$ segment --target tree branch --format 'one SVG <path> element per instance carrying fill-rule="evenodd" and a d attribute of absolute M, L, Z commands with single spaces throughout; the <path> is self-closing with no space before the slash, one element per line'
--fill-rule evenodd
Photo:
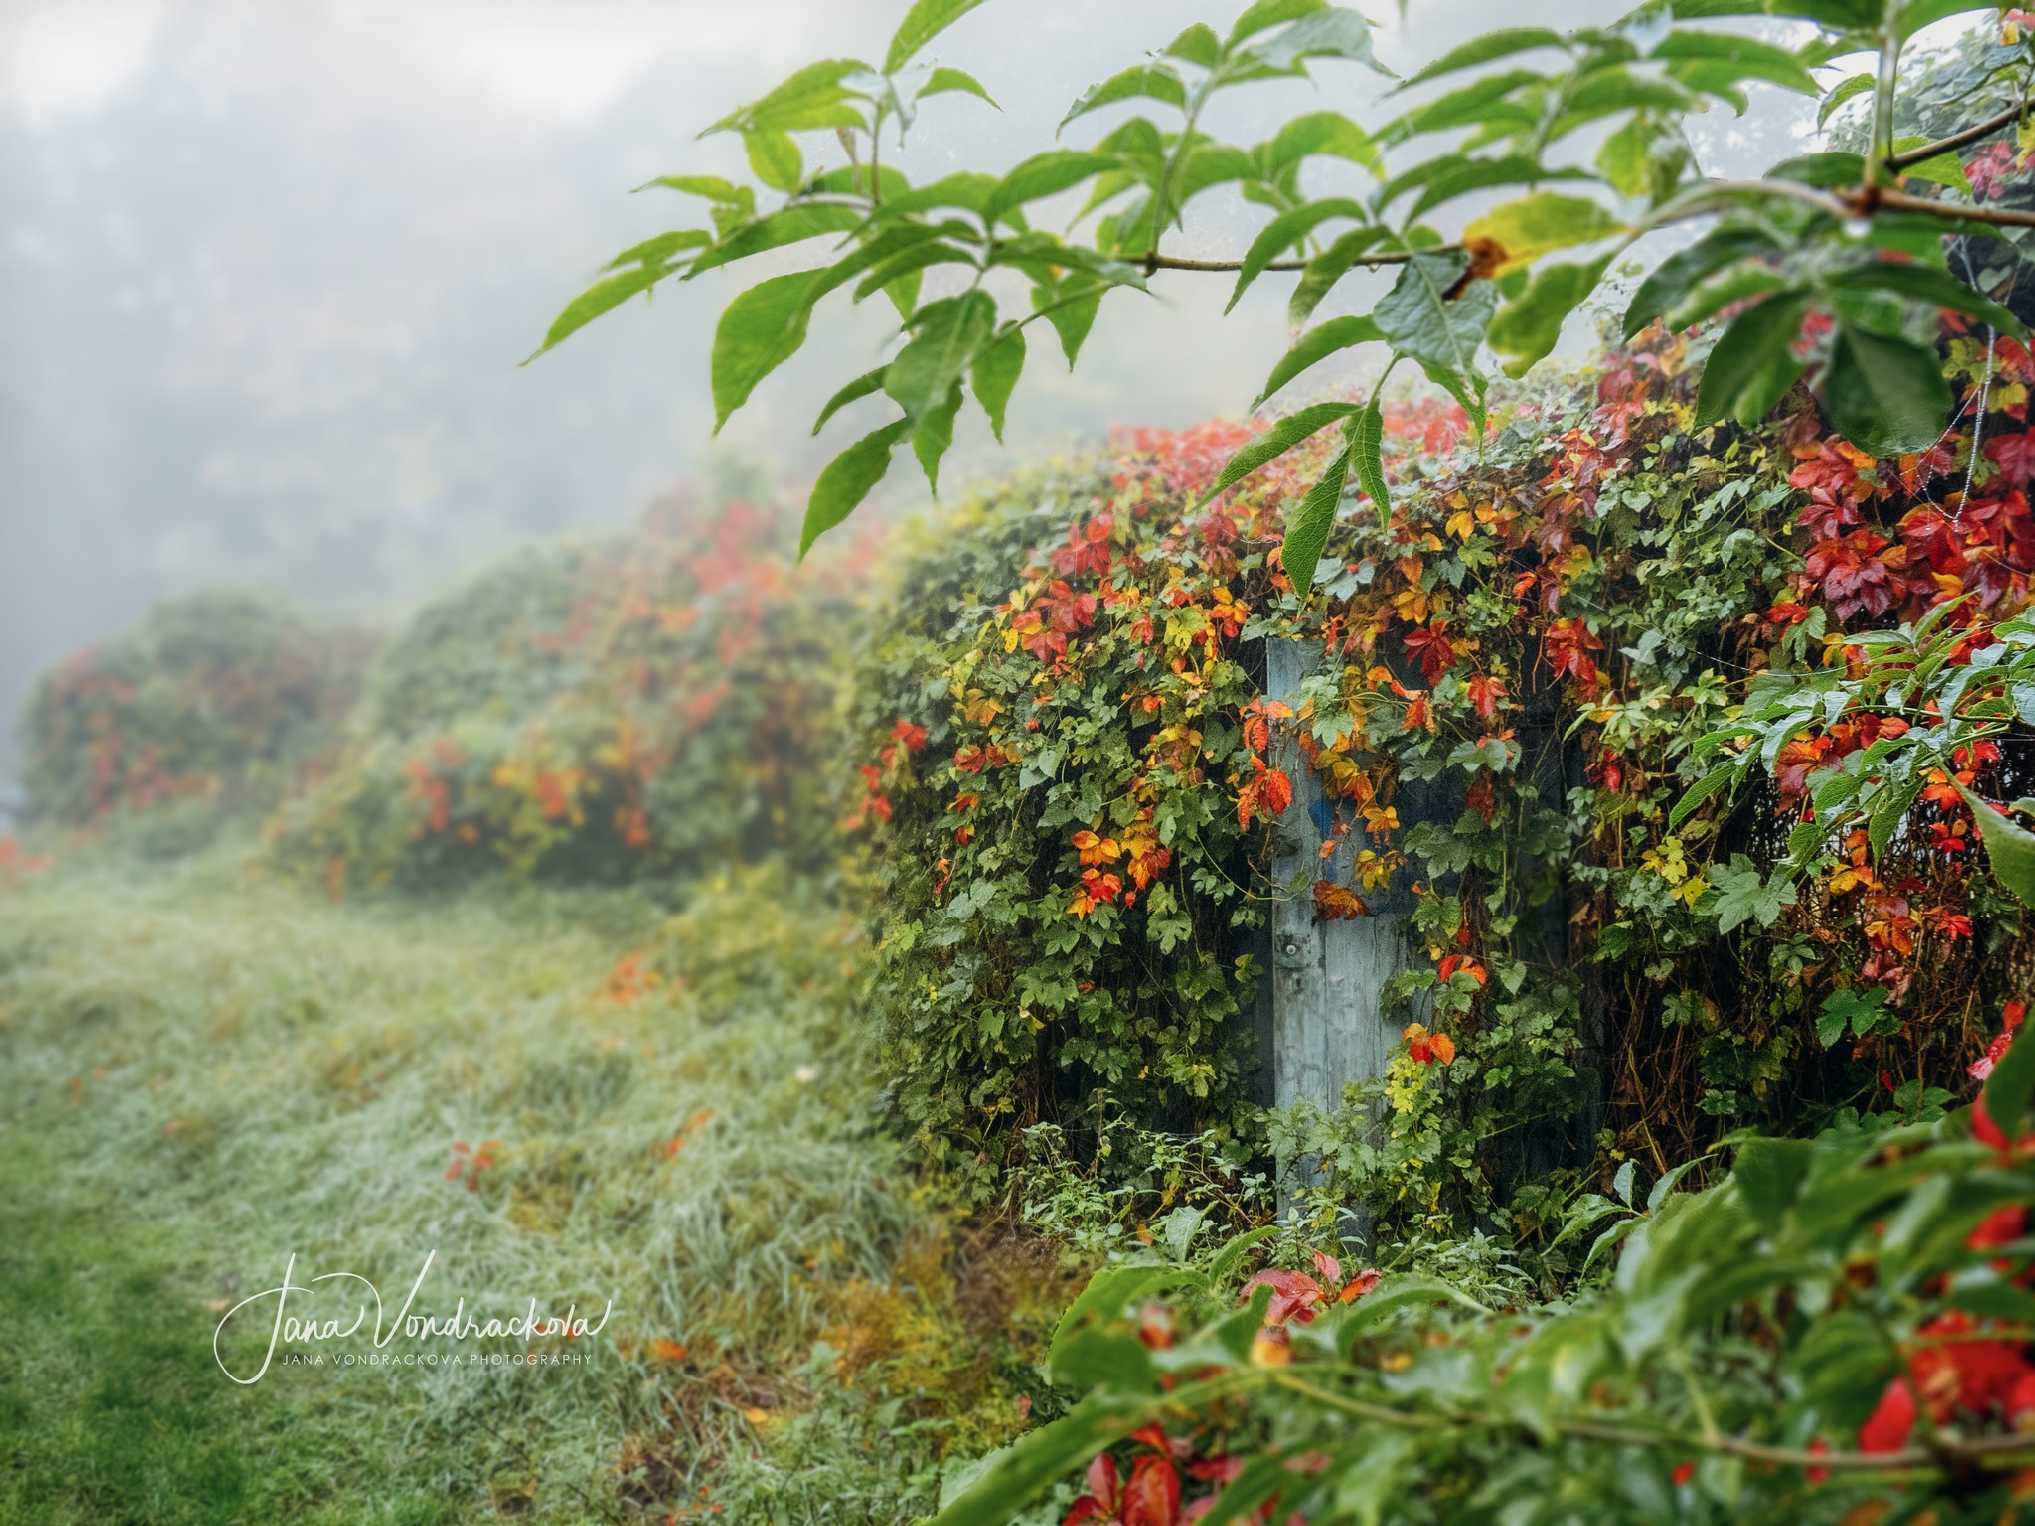
<path fill-rule="evenodd" d="M 2035 209 L 1984 206 L 1976 204 L 1952 203 L 1891 190 L 1879 190 L 1869 198 L 1877 206 L 1893 210 L 1911 212 L 1948 221 L 1974 222 L 1997 226 L 2035 227 Z M 1861 205 L 1858 210 L 1869 215 L 1870 209 Z"/>
<path fill-rule="evenodd" d="M 1553 1431 L 1578 1438 L 1623 1445 L 1731 1455 L 1779 1467 L 1877 1473 L 1939 1467 L 1947 1460 L 1993 1465 L 2009 1459 L 2018 1467 L 2035 1449 L 2035 1438 L 2010 1435 L 1939 1441 L 1932 1446 L 1909 1446 L 1883 1453 L 1820 1451 L 1770 1445 L 1727 1434 L 1685 1435 L 1674 1431 L 1557 1415 L 1546 1422 Z M 1497 1429 L 1525 1428 L 1522 1422 L 1503 1417 L 1422 1413 L 1357 1399 L 1311 1382 L 1289 1370 L 1271 1369 L 1266 1373 L 1272 1384 L 1370 1422 L 1414 1429 L 1444 1428 L 1458 1424 Z"/>
<path fill-rule="evenodd" d="M 2029 112 L 2031 103 L 2025 99 L 2018 104 L 1959 132 L 1903 152 L 1889 154 L 1885 161 L 1885 168 L 1896 172 L 1910 165 L 1969 146 L 2018 121 Z"/>
<path fill-rule="evenodd" d="M 1136 261 L 1149 271 L 1168 270 L 1203 272 L 1240 272 L 1244 267 L 1243 260 L 1193 260 L 1153 254 Z M 1351 264 L 1372 268 L 1403 264 L 1411 259 L 1409 252 L 1388 252 L 1356 259 Z M 1268 272 L 1291 272 L 1304 270 L 1310 262 L 1303 260 L 1278 260 L 1261 267 Z M 1421 252 L 1444 253 L 1459 251 L 1460 245 L 1439 245 Z"/>

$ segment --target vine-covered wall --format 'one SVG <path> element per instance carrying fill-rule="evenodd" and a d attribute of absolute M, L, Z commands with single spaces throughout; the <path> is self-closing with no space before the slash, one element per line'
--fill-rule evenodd
<path fill-rule="evenodd" d="M 881 956 L 873 993 L 888 1030 L 900 1105 L 929 1145 L 966 1169 L 1001 1160 L 1022 1125 L 1048 1116 L 1092 1133 L 1106 1116 L 1215 1127 L 1328 1165 L 1322 1201 L 1355 1192 L 1413 1217 L 1487 1209 L 1518 1135 L 1603 1103 L 1602 1152 L 1668 1168 L 1741 1124 L 1811 1126 L 1846 1108 L 1936 1112 L 2030 971 L 2023 917 L 1980 873 L 1968 812 L 1948 783 L 1928 789 L 1883 855 L 1838 842 L 1807 878 L 1774 871 L 1802 792 L 1819 762 L 1870 742 L 1868 720 L 1834 715 L 1781 746 L 1762 789 L 1712 795 L 1671 829 L 1669 811 L 1705 768 L 1690 756 L 1761 672 L 1853 661 L 1847 636 L 1950 601 L 1973 639 L 2027 601 L 2035 535 L 2024 491 L 2035 446 L 2022 421 L 2031 362 L 2019 347 L 1949 336 L 1952 371 L 1990 407 L 1977 463 L 1957 433 L 1923 456 L 1878 463 L 1827 435 L 1811 406 L 1766 431 L 1695 426 L 1688 340 L 1653 331 L 1581 376 L 1512 392 L 1479 446 L 1453 407 L 1401 405 L 1387 414 L 1395 502 L 1346 510 L 1303 605 L 1276 563 L 1282 513 L 1320 464 L 1294 457 L 1205 502 L 1223 465 L 1256 431 L 1240 425 L 1121 436 L 1102 464 L 1018 481 L 937 527 L 911 555 L 898 605 L 878 623 L 859 698 L 867 798 L 851 823 L 874 834 Z M 1414 888 L 1419 959 L 1392 991 L 1428 1012 L 1380 1082 L 1390 1127 L 1310 1109 L 1263 1119 L 1249 1106 L 1250 937 L 1273 897 L 1308 896 L 1320 918 L 1358 916 L 1388 882 Z M 1274 728 L 1292 728 L 1335 806 L 1332 837 L 1306 883 L 1275 884 L 1264 873 L 1293 782 L 1267 761 Z M 1259 639 L 1300 639 L 1319 654 L 1294 713 L 1265 699 L 1250 651 Z M 1400 791 L 1431 780 L 1465 803 L 1453 821 L 1401 822 Z"/>

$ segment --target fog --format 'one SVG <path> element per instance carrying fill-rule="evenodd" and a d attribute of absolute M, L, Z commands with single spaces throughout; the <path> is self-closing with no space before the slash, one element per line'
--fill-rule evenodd
<path fill-rule="evenodd" d="M 11 0 L 0 19 L 0 460 L 7 593 L 0 614 L 0 782 L 12 773 L 13 721 L 35 673 L 67 651 L 128 623 L 157 598 L 223 583 L 276 590 L 314 611 L 382 619 L 519 541 L 627 521 L 660 489 L 731 457 L 759 460 L 793 495 L 854 430 L 807 437 L 819 401 L 878 353 L 886 314 L 829 304 L 797 361 L 769 379 L 716 445 L 707 395 L 707 347 L 719 307 L 756 273 L 720 271 L 609 317 L 528 368 L 518 368 L 560 306 L 620 247 L 699 218 L 668 194 L 627 189 L 661 172 L 743 172 L 736 139 L 693 140 L 699 129 L 812 58 L 880 54 L 902 0 L 753 0 L 749 3 L 160 3 L 156 0 Z M 1222 323 L 1226 278 L 1170 274 L 1154 282 L 1159 299 L 1113 295 L 1075 376 L 1039 345 L 1011 412 L 1010 445 L 1027 455 L 1099 438 L 1111 423 L 1171 426 L 1245 407 L 1286 340 L 1283 285 L 1269 281 Z M 931 55 L 975 72 L 1004 109 L 954 96 L 930 103 L 899 162 L 915 179 L 959 167 L 998 169 L 1051 142 L 1054 125 L 1081 89 L 1200 19 L 1226 23 L 1238 4 L 1153 0 L 1110 6 L 993 1 L 945 33 Z M 1318 84 L 1237 91 L 1205 125 L 1248 144 L 1297 111 L 1327 104 L 1375 125 L 1388 81 L 1348 65 L 1317 67 Z M 1719 114 L 1699 143 L 1710 169 L 1759 169 L 1805 131 L 1801 104 L 1760 87 L 1749 119 Z M 1381 12 L 1380 57 L 1404 72 L 1489 23 L 1488 5 L 1417 2 Z M 1211 195 L 1169 252 L 1235 255 L 1252 224 Z M 1507 11 L 1506 24 L 1605 22 L 1624 5 L 1536 1 Z M 980 429 L 959 439 L 949 483 L 994 465 Z M 923 500 L 925 484 L 899 466 L 886 488 L 892 506 Z"/>

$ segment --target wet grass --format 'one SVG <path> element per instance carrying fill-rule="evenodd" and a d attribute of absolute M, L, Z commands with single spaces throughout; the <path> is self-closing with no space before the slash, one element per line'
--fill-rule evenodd
<path fill-rule="evenodd" d="M 336 905 L 249 877 L 242 855 L 222 848 L 186 865 L 75 864 L 0 894 L 0 1294 L 17 1336 L 0 1346 L 0 1520 L 105 1521 L 637 1520 L 768 1496 L 772 1520 L 899 1520 L 922 1494 L 934 1436 L 849 1467 L 882 1397 L 845 1392 L 820 1341 L 845 1286 L 889 1286 L 901 1248 L 930 1221 L 896 1148 L 876 1125 L 876 1100 L 848 1002 L 859 942 L 823 899 L 761 873 L 706 886 L 677 917 L 629 894 L 478 895 L 443 904 Z M 211 1353 L 220 1310 L 276 1282 L 294 1252 L 297 1277 L 349 1270 L 397 1300 L 435 1250 L 420 1308 L 501 1313 L 616 1307 L 604 1332 L 579 1343 L 537 1342 L 584 1360 L 558 1369 L 281 1366 L 250 1387 L 228 1382 Z M 824 1498 L 791 1489 L 798 1436 L 837 1435 L 841 1473 Z M 266 1333 L 247 1332 L 224 1347 L 239 1372 L 257 1364 Z M 446 1174 L 487 1140 L 500 1141 L 471 1186 Z"/>

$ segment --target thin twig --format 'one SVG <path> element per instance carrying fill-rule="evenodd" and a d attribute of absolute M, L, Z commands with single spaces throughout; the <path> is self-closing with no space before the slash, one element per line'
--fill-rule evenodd
<path fill-rule="evenodd" d="M 1666 1430 L 1568 1417 L 1549 1417 L 1548 1428 L 1577 1438 L 1630 1446 L 1672 1448 L 1691 1452 L 1714 1451 L 1776 1466 L 1876 1473 L 1937 1467 L 1946 1459 L 1984 1463 L 2006 1458 L 2018 1459 L 2035 1450 L 2035 1437 L 1999 1436 L 1965 1439 L 1942 1438 L 1932 1447 L 1911 1446 L 1881 1453 L 1822 1451 L 1775 1446 L 1726 1434 L 1707 1437 Z M 1259 1369 L 1269 1373 L 1269 1382 L 1324 1405 L 1372 1422 L 1414 1429 L 1452 1428 L 1459 1425 L 1504 1429 L 1525 1429 L 1525 1423 L 1508 1417 L 1411 1411 L 1356 1399 L 1310 1382 L 1287 1369 Z"/>
<path fill-rule="evenodd" d="M 1153 254 L 1134 261 L 1149 270 L 1171 270 L 1205 272 L 1238 272 L 1244 268 L 1243 260 L 1193 260 Z M 1412 250 L 1382 253 L 1357 259 L 1352 264 L 1375 267 L 1403 264 L 1412 258 Z M 1261 268 L 1268 272 L 1290 272 L 1304 270 L 1310 262 L 1305 260 L 1281 260 L 1270 262 Z M 1460 252 L 1461 245 L 1439 245 L 1421 252 L 1438 253 Z"/>

